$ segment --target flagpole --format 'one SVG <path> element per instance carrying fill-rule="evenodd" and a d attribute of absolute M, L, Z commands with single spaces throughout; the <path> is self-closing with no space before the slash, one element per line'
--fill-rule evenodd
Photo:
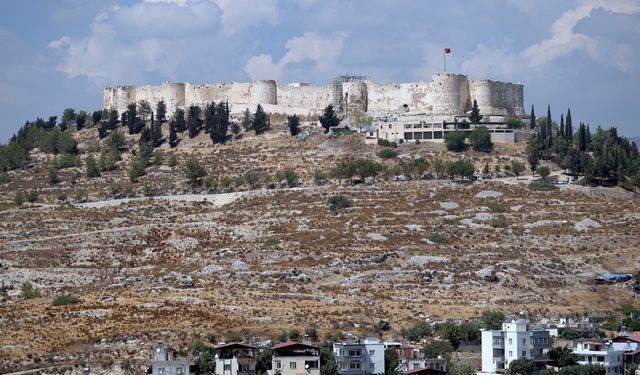
<path fill-rule="evenodd" d="M 446 49 L 443 49 L 443 61 L 444 69 L 444 73 L 446 73 Z"/>

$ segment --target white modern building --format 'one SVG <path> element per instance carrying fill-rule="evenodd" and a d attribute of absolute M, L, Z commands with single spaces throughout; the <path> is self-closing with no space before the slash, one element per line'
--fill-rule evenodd
<path fill-rule="evenodd" d="M 272 365 L 272 370 L 269 370 L 269 375 L 320 375 L 320 348 L 313 345 L 290 340 L 273 346 Z"/>
<path fill-rule="evenodd" d="M 338 373 L 344 375 L 364 375 L 365 373 L 372 374 L 384 374 L 385 370 L 384 352 L 385 348 L 384 344 L 376 337 L 368 337 L 361 341 L 349 337 L 344 343 L 333 343 L 333 350 L 335 357 Z"/>
<path fill-rule="evenodd" d="M 579 341 L 573 352 L 578 358 L 578 363 L 581 365 L 598 365 L 604 367 L 606 370 L 606 375 L 614 375 L 623 373 L 623 350 L 615 350 L 611 342 Z"/>
<path fill-rule="evenodd" d="M 531 325 L 529 320 L 521 318 L 507 323 L 503 323 L 501 330 L 482 330 L 482 372 L 492 374 L 505 372 L 508 368 L 510 363 L 514 360 L 522 358 L 529 358 L 537 362 L 541 366 L 548 361 L 547 353 L 549 346 L 549 331 Z"/>
<path fill-rule="evenodd" d="M 215 375 L 256 375 L 256 367 L 257 348 L 254 346 L 242 343 L 231 343 L 215 346 Z"/>
<path fill-rule="evenodd" d="M 176 350 L 169 348 L 162 343 L 158 343 L 155 348 L 152 361 L 150 362 L 151 374 L 156 375 L 190 375 L 195 374 L 195 359 L 190 357 L 186 358 L 181 358 L 176 355 Z"/>

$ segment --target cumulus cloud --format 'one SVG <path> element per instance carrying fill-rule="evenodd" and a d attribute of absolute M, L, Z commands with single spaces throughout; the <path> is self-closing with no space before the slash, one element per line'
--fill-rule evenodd
<path fill-rule="evenodd" d="M 343 47 L 346 36 L 346 33 L 339 33 L 329 36 L 323 35 L 313 32 L 304 32 L 302 36 L 295 37 L 288 40 L 285 45 L 287 52 L 276 64 L 270 54 L 262 54 L 249 58 L 244 67 L 245 72 L 253 79 L 272 79 L 291 78 L 291 75 L 286 75 L 286 69 L 292 65 L 301 63 L 310 64 L 309 71 L 307 71 L 307 76 L 313 74 L 319 76 L 329 76 L 335 74 L 337 67 L 337 61 L 342 52 Z"/>
<path fill-rule="evenodd" d="M 594 10 L 599 9 L 611 13 L 634 14 L 640 12 L 640 0 L 582 0 L 576 8 L 565 11 L 555 22 L 551 28 L 552 37 L 534 44 L 523 51 L 520 55 L 528 61 L 529 65 L 534 68 L 540 68 L 546 64 L 561 57 L 566 56 L 577 50 L 584 50 L 594 59 L 605 62 L 605 58 L 600 53 L 602 45 L 597 38 L 575 31 L 576 25 L 581 21 L 591 16 Z M 617 52 L 614 56 L 613 64 L 620 69 L 626 69 L 628 65 L 624 46 L 617 46 Z"/>
<path fill-rule="evenodd" d="M 264 22 L 271 25 L 276 24 L 280 18 L 277 0 L 215 0 L 217 4 L 222 10 L 222 25 L 225 32 L 232 33 L 258 25 Z"/>

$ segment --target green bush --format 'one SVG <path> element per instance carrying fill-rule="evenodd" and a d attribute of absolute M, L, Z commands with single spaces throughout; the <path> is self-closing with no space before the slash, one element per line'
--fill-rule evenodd
<path fill-rule="evenodd" d="M 79 156 L 66 153 L 64 154 L 57 155 L 54 159 L 53 163 L 56 168 L 60 169 L 72 167 L 77 167 L 81 165 L 81 161 Z"/>
<path fill-rule="evenodd" d="M 201 185 L 202 179 L 204 177 L 207 175 L 206 169 L 201 165 L 197 159 L 188 159 L 185 164 L 185 175 L 187 178 L 191 187 L 194 188 Z"/>
<path fill-rule="evenodd" d="M 503 228 L 507 226 L 507 224 L 504 218 L 500 217 L 496 217 L 498 218 L 494 218 L 491 222 L 491 226 L 494 228 Z"/>
<path fill-rule="evenodd" d="M 555 185 L 548 183 L 540 181 L 533 181 L 529 183 L 528 188 L 533 191 L 554 191 L 558 189 Z"/>
<path fill-rule="evenodd" d="M 420 322 L 406 328 L 401 328 L 400 332 L 403 337 L 410 341 L 418 341 L 427 336 L 431 335 L 432 331 L 432 327 L 425 322 Z"/>
<path fill-rule="evenodd" d="M 428 237 L 429 242 L 430 241 L 436 243 L 445 244 L 449 242 L 449 239 L 446 237 L 440 234 L 436 233 L 432 234 Z"/>
<path fill-rule="evenodd" d="M 461 152 L 466 149 L 465 138 L 465 133 L 459 130 L 455 130 L 451 132 L 446 132 L 444 136 L 444 141 L 448 150 L 456 152 Z"/>
<path fill-rule="evenodd" d="M 25 202 L 25 197 L 23 193 L 21 192 L 16 192 L 13 199 L 14 203 L 20 206 Z"/>
<path fill-rule="evenodd" d="M 31 282 L 27 281 L 21 285 L 21 291 L 20 296 L 25 299 L 31 299 L 38 298 L 42 295 L 41 294 L 40 290 L 32 285 Z"/>
<path fill-rule="evenodd" d="M 138 178 L 144 175 L 145 174 L 146 164 L 143 158 L 139 157 L 137 157 L 132 163 L 129 168 L 128 171 L 128 176 L 131 183 L 137 182 Z"/>
<path fill-rule="evenodd" d="M 506 208 L 507 210 L 506 204 L 500 201 L 490 201 L 488 205 L 489 209 L 494 213 L 502 213 L 506 212 Z"/>
<path fill-rule="evenodd" d="M 340 209 L 342 209 L 352 207 L 352 203 L 350 199 L 348 197 L 341 195 L 336 195 L 329 198 L 328 197 L 327 203 L 329 207 L 332 211 L 336 212 Z"/>
<path fill-rule="evenodd" d="M 31 190 L 25 194 L 25 198 L 27 202 L 31 203 L 35 203 L 38 199 L 39 195 L 39 192 L 34 190 Z"/>
<path fill-rule="evenodd" d="M 380 146 L 387 147 L 391 147 L 390 143 L 391 142 L 385 139 L 379 139 L 378 138 L 377 143 Z"/>
<path fill-rule="evenodd" d="M 78 297 L 68 294 L 62 294 L 54 297 L 51 304 L 53 306 L 62 306 L 80 303 L 81 301 Z"/>
<path fill-rule="evenodd" d="M 383 159 L 388 159 L 395 158 L 398 156 L 398 152 L 395 150 L 391 148 L 384 148 L 376 153 L 377 156 Z"/>

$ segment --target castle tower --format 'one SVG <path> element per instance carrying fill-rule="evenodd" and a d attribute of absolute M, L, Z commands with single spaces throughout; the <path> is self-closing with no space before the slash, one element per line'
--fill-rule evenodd
<path fill-rule="evenodd" d="M 273 80 L 259 80 L 251 83 L 249 88 L 250 98 L 250 102 L 254 104 L 268 104 L 277 105 L 277 83 Z"/>
<path fill-rule="evenodd" d="M 433 84 L 433 113 L 453 115 L 465 113 L 469 102 L 469 86 L 467 76 L 458 74 L 438 74 L 433 77 L 432 86 Z"/>
<path fill-rule="evenodd" d="M 356 111 L 363 112 L 367 112 L 368 102 L 368 90 L 366 82 L 362 81 L 355 81 L 351 82 L 343 82 L 342 87 L 343 95 L 347 97 L 347 109 L 349 113 Z"/>

